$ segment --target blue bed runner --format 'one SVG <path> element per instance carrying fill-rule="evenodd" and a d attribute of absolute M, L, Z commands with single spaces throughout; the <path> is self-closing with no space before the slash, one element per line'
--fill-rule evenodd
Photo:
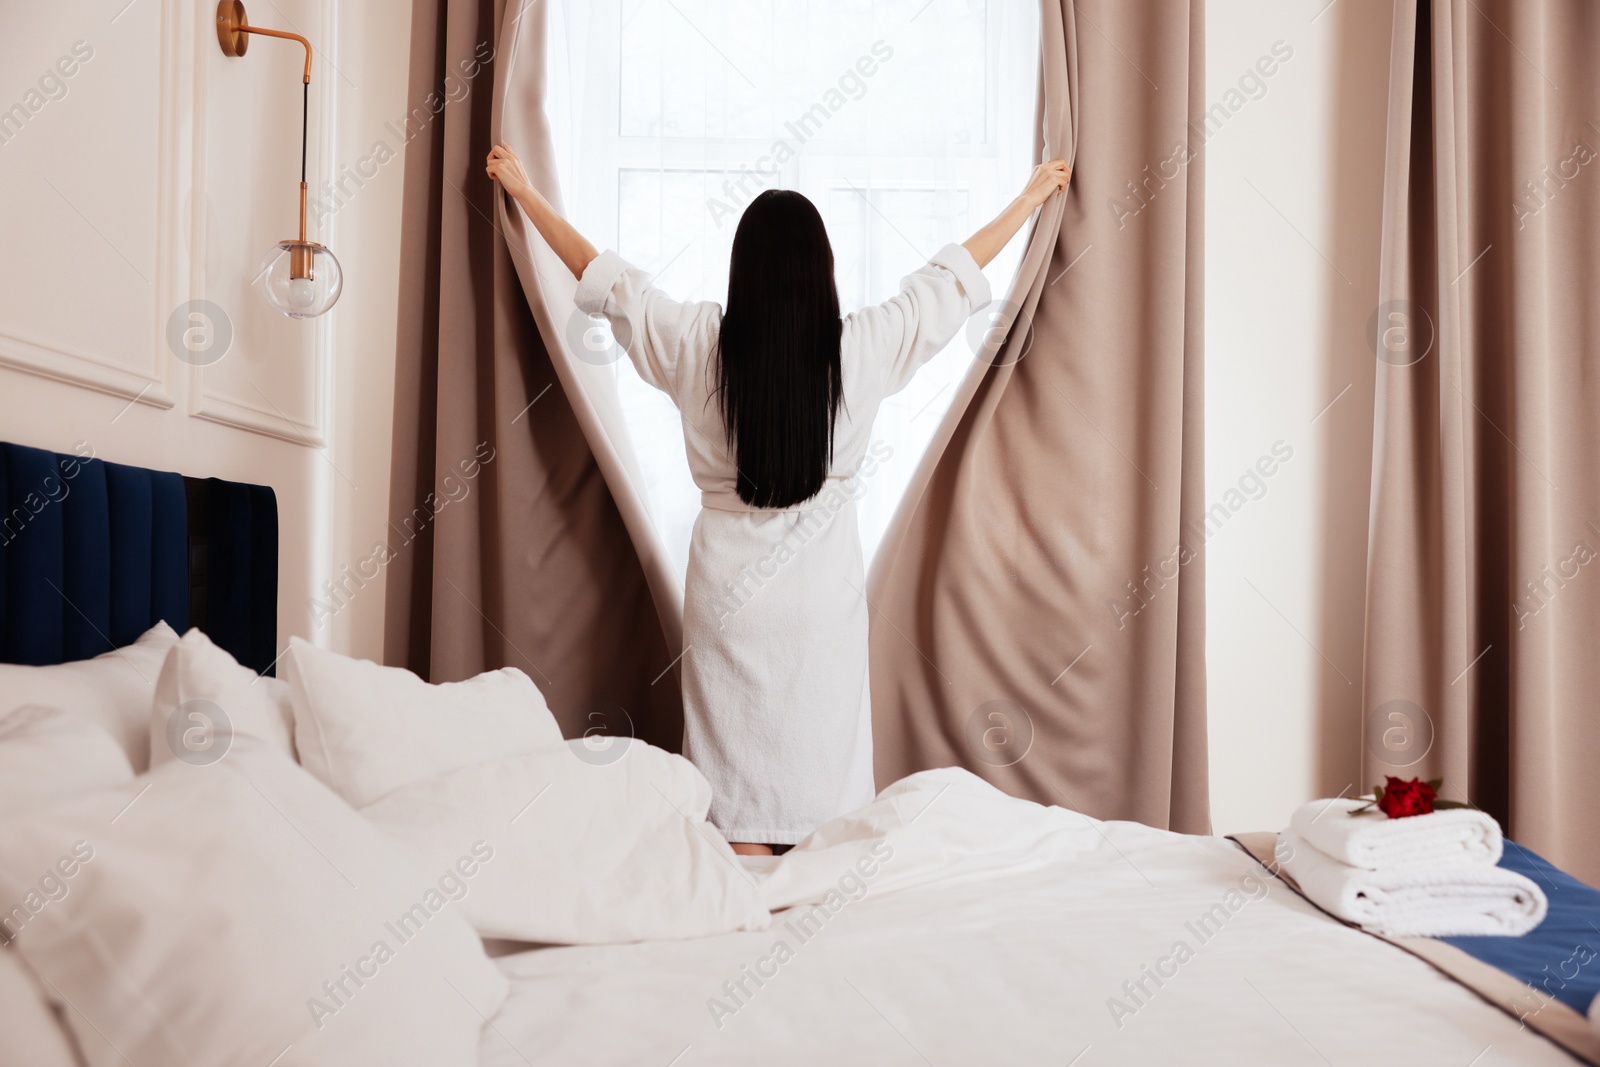
<path fill-rule="evenodd" d="M 1583 1015 L 1600 989 L 1600 890 L 1585 884 L 1524 847 L 1507 841 L 1500 867 L 1526 875 L 1544 891 L 1550 904 L 1546 919 L 1532 931 L 1521 937 L 1477 936 L 1438 939 L 1545 992 Z"/>

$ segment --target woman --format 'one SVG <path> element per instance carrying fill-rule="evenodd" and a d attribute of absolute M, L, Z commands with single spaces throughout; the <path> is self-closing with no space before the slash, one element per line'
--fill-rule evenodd
<path fill-rule="evenodd" d="M 670 395 L 682 414 L 689 465 L 703 501 L 692 535 L 686 588 L 683 655 L 684 751 L 713 785 L 712 820 L 741 854 L 764 854 L 799 841 L 824 822 L 867 803 L 874 795 L 867 652 L 868 608 L 854 501 L 876 411 L 991 298 L 982 271 L 1039 205 L 1068 184 L 1069 171 L 1060 159 L 1037 167 L 1021 196 L 962 245 L 948 244 L 903 282 L 899 296 L 841 319 L 830 244 L 820 215 L 805 196 L 789 190 L 765 190 L 745 210 L 733 240 L 726 311 L 714 302 L 679 303 L 649 285 L 649 277 L 610 251 L 600 253 L 534 190 L 516 153 L 502 145 L 489 154 L 486 172 L 513 197 L 576 278 L 578 308 L 606 316 L 644 381 Z"/>

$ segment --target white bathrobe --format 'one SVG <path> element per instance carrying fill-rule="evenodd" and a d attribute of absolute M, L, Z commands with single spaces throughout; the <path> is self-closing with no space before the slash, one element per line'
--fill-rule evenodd
<path fill-rule="evenodd" d="M 729 840 L 793 845 L 831 818 L 866 804 L 874 795 L 868 659 L 868 609 L 855 499 L 887 450 L 869 436 L 881 400 L 905 387 L 918 368 L 939 352 L 992 296 L 983 273 L 963 245 L 949 244 L 903 282 L 898 296 L 845 317 L 840 340 L 844 403 L 837 417 L 832 468 L 822 492 L 794 509 L 755 509 L 738 498 L 733 457 L 716 399 L 714 352 L 723 309 L 714 302 L 678 303 L 650 285 L 648 276 L 608 249 L 587 266 L 575 293 L 578 308 L 606 316 L 644 381 L 668 394 L 682 413 L 689 466 L 703 497 L 693 532 L 686 584 L 682 669 L 685 722 L 684 753 L 706 775 L 714 791 L 711 818 Z"/>

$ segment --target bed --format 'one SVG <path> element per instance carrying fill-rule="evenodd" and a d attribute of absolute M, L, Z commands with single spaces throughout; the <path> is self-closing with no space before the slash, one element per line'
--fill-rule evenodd
<path fill-rule="evenodd" d="M 92 814 L 103 854 L 51 908 L 87 907 L 145 862 L 130 844 L 142 825 L 174 864 L 193 865 L 209 807 L 226 807 L 230 779 L 200 775 L 256 759 L 267 769 L 235 792 L 277 798 L 250 829 L 221 824 L 189 892 L 157 903 L 181 908 L 183 950 L 112 929 L 100 960 L 108 970 L 148 968 L 116 1008 L 84 992 L 99 976 L 46 966 L 24 982 L 13 957 L 80 935 L 95 911 L 34 939 L 24 927 L 0 954 L 0 1064 L 51 1062 L 24 1050 L 49 1026 L 77 1064 L 269 1063 L 661 1064 L 1081 1064 L 1426 1062 L 1453 1065 L 1600 1063 L 1595 1037 L 1572 1007 L 1552 1001 L 1524 1011 L 1422 947 L 1392 943 L 1330 919 L 1274 874 L 1264 840 L 1186 836 L 1014 800 L 958 768 L 914 774 L 780 858 L 735 858 L 703 820 L 707 792 L 686 762 L 641 745 L 588 751 L 522 724 L 532 684 L 505 671 L 453 691 L 451 715 L 499 700 L 513 713 L 475 750 L 457 726 L 386 764 L 335 759 L 345 707 L 372 696 L 373 717 L 349 736 L 374 749 L 375 722 L 405 732 L 408 701 L 438 703 L 445 688 L 299 645 L 285 658 L 261 641 L 275 597 L 276 533 L 270 490 L 228 484 L 186 485 L 179 476 L 87 464 L 74 475 L 73 493 L 34 513 L 4 539 L 2 661 L 40 669 L 122 649 L 131 660 L 153 624 L 213 631 L 167 639 L 154 689 L 157 711 L 184 655 L 219 681 L 179 695 L 210 694 L 233 711 L 234 746 L 225 756 L 161 757 L 161 715 L 148 713 L 147 762 L 93 798 L 0 819 L 0 873 L 52 818 L 69 828 L 68 809 Z M 303 1019 L 302 1004 L 250 999 L 263 945 L 283 952 L 350 888 L 380 878 L 362 857 L 374 825 L 429 863 L 466 847 L 449 810 L 494 807 L 499 796 L 477 770 L 517 748 L 515 792 L 486 832 L 496 848 L 429 928 L 439 936 L 366 985 L 359 959 L 308 998 L 316 1032 L 240 1046 L 222 1025 L 189 1037 L 201 994 L 218 1017 Z M 240 941 L 234 985 L 205 980 L 168 1006 L 158 985 L 226 939 Z M 0 498 L 11 502 L 72 458 L 0 445 Z M 595 863 L 597 840 L 647 804 L 661 817 Z M 544 788 L 589 790 L 559 802 L 531 789 L 558 748 L 564 761 Z M 271 876 L 206 882 L 229 863 L 267 863 Z M 429 779 L 394 788 L 404 760 L 431 762 Z M 157 1039 L 182 1045 L 184 1055 L 154 1059 L 131 1051 Z M 626 768 L 648 765 L 663 774 L 625 794 Z M 337 1025 L 343 1045 L 321 1044 L 318 1005 Z M 716 919 L 753 894 L 761 918 Z M 539 898 L 543 925 L 517 925 L 527 897 Z M 297 663 L 290 683 L 255 678 L 280 662 Z M 89 761 L 78 733 L 61 774 Z M 453 1027 L 471 1046 L 427 1042 Z M 728 898 L 703 901 L 709 883 L 723 886 Z M 9 743 L 0 717 L 0 765 Z"/>
<path fill-rule="evenodd" d="M 1074 854 L 1044 865 L 1005 865 L 851 904 L 804 944 L 785 928 L 692 941 L 542 949 L 501 956 L 498 963 L 513 980 L 511 997 L 485 1036 L 482 1062 L 488 1067 L 550 1062 L 612 1064 L 874 1063 L 905 1064 L 1431 1063 L 1435 1064 L 1570 1064 L 1576 1058 L 1420 958 L 1322 915 L 1228 840 L 1181 836 L 1130 823 L 1099 823 L 1061 811 L 1062 833 L 1074 839 Z M 783 936 L 798 945 L 794 957 L 738 1004 L 728 992 Z M 713 1000 L 735 1006 L 732 1014 L 707 1008 Z M 1180 962 L 1179 942 L 1193 950 Z"/>

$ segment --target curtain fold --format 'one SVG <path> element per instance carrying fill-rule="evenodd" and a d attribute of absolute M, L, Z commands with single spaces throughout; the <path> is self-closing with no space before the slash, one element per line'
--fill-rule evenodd
<path fill-rule="evenodd" d="M 1444 778 L 1444 796 L 1473 802 L 1499 819 L 1512 837 L 1590 882 L 1600 878 L 1600 846 L 1594 814 L 1600 807 L 1600 660 L 1593 641 L 1600 626 L 1600 432 L 1592 416 L 1600 401 L 1594 354 L 1600 339 L 1600 161 L 1599 6 L 1585 1 L 1405 0 L 1397 5 L 1393 32 L 1381 290 L 1367 337 L 1378 358 L 1366 631 L 1364 783 L 1388 774 Z"/>
<path fill-rule="evenodd" d="M 1209 832 L 1203 617 L 1203 186 L 1199 144 L 1204 139 L 1203 2 L 1179 0 L 1153 4 L 1044 0 L 1041 28 L 1040 154 L 1074 162 L 1072 187 L 1038 214 L 1016 283 L 991 326 L 992 342 L 966 379 L 886 536 L 870 577 L 873 712 L 879 784 L 925 768 L 959 763 L 1013 793 L 1091 813 L 1190 832 Z"/>
<path fill-rule="evenodd" d="M 660 650 L 673 650 L 654 664 L 658 675 L 676 663 L 681 642 L 683 591 L 646 503 L 644 480 L 625 421 L 616 383 L 609 365 L 575 357 L 583 332 L 593 328 L 593 322 L 574 305 L 577 280 L 518 210 L 504 197 L 494 197 L 497 223 L 509 247 L 513 267 L 536 324 L 548 363 L 555 372 L 596 464 L 604 477 L 644 575 L 664 637 Z M 559 213 L 563 207 L 546 107 L 544 67 L 549 23 L 546 0 L 524 0 L 503 13 L 502 58 L 495 71 L 491 125 L 494 141 L 520 145 L 531 181 Z"/>
<path fill-rule="evenodd" d="M 415 0 L 406 158 L 390 529 L 387 550 L 386 658 L 438 683 L 503 666 L 522 668 L 540 686 L 569 737 L 589 732 L 629 734 L 674 751 L 682 744 L 679 689 L 666 669 L 678 652 L 669 589 L 662 589 L 650 553 L 640 551 L 636 516 L 620 509 L 606 479 L 616 474 L 617 456 L 588 444 L 595 411 L 570 401 L 569 368 L 551 354 L 546 308 L 529 308 L 518 270 L 530 254 L 521 231 L 507 228 L 501 197 L 482 167 L 497 130 L 497 105 L 520 32 L 544 24 L 538 13 L 501 0 Z M 525 142 L 536 147 L 542 134 L 535 125 Z M 523 152 L 532 165 L 541 153 Z"/>

